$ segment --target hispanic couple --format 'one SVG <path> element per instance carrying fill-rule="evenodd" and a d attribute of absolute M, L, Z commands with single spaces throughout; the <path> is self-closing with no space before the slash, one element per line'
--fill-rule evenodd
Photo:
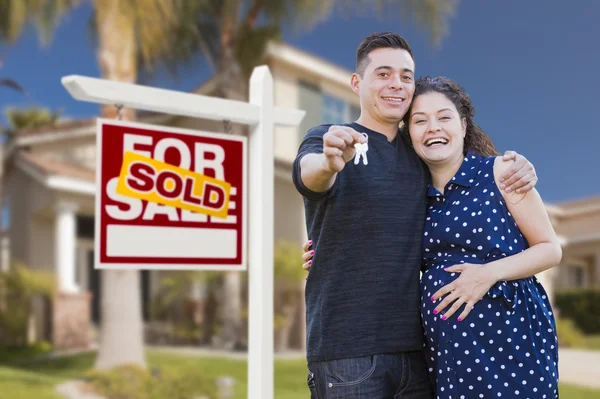
<path fill-rule="evenodd" d="M 415 60 L 407 40 L 393 32 L 378 32 L 365 37 L 358 46 L 351 88 L 360 97 L 361 117 L 343 125 L 319 125 L 306 132 L 294 161 L 293 182 L 304 200 L 308 241 L 304 246 L 303 267 L 308 270 L 305 293 L 306 302 L 308 386 L 312 399 L 558 398 L 558 344 L 555 321 L 549 298 L 535 275 L 560 263 L 562 250 L 535 185 L 538 179 L 533 165 L 524 157 L 510 150 L 501 156 L 488 136 L 474 121 L 475 108 L 466 91 L 454 81 L 445 77 L 415 79 Z"/>

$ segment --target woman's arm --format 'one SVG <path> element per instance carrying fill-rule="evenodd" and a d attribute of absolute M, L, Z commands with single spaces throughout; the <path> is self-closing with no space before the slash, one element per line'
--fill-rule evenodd
<path fill-rule="evenodd" d="M 509 210 L 522 234 L 527 240 L 530 246 L 526 251 L 486 264 L 485 269 L 494 276 L 494 280 L 499 281 L 512 280 L 530 277 L 559 264 L 562 257 L 562 251 L 561 247 L 542 200 L 535 188 L 525 194 L 518 194 L 514 192 L 507 192 L 500 190 Z M 499 178 L 511 165 L 498 157 L 494 165 L 494 172 L 496 183 L 500 187 Z"/>

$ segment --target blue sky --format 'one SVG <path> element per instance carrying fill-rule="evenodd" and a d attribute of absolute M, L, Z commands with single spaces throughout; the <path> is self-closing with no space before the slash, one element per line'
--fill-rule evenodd
<path fill-rule="evenodd" d="M 491 137 L 501 151 L 512 149 L 524 154 L 535 166 L 540 178 L 537 188 L 546 202 L 557 202 L 600 194 L 597 154 L 600 148 L 600 129 L 596 121 L 600 104 L 600 46 L 598 42 L 600 35 L 600 2 L 577 0 L 569 2 L 554 0 L 510 0 L 496 1 L 460 0 L 456 15 L 451 21 L 449 34 L 439 48 L 432 48 L 424 31 L 394 14 L 384 19 L 372 17 L 335 17 L 309 30 L 300 32 L 285 32 L 284 41 L 349 69 L 353 69 L 356 46 L 362 37 L 374 31 L 393 30 L 403 35 L 409 40 L 416 58 L 416 76 L 445 75 L 458 81 L 468 92 L 477 108 L 476 121 Z M 0 46 L 0 55 L 5 57 L 5 66 L 0 71 L 0 76 L 16 79 L 31 92 L 27 98 L 7 90 L 0 91 L 0 108 L 12 105 L 39 105 L 64 109 L 64 114 L 71 117 L 90 117 L 98 114 L 97 104 L 78 102 L 71 98 L 60 83 L 60 77 L 70 74 L 99 76 L 94 50 L 87 32 L 90 13 L 89 6 L 82 6 L 61 24 L 50 47 L 41 49 L 32 28 L 13 46 Z M 188 91 L 210 74 L 203 63 L 184 68 L 178 80 L 161 73 L 150 83 L 154 86 Z"/>

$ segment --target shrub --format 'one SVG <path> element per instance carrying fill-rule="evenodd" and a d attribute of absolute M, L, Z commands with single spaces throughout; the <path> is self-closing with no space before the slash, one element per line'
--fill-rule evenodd
<path fill-rule="evenodd" d="M 585 345 L 586 339 L 584 335 L 575 325 L 570 319 L 556 319 L 557 334 L 560 347 L 581 347 Z"/>
<path fill-rule="evenodd" d="M 56 278 L 52 273 L 38 270 L 33 270 L 21 264 L 12 264 L 8 271 L 0 273 L 0 345 L 12 347 L 23 347 L 27 345 L 27 332 L 33 299 L 39 295 L 50 301 L 57 290 Z"/>
<path fill-rule="evenodd" d="M 210 399 L 216 399 L 216 384 L 210 379 L 198 376 L 198 373 L 182 375 L 167 371 L 158 373 L 153 373 L 136 365 L 122 365 L 106 371 L 93 370 L 86 372 L 85 379 L 92 385 L 96 392 L 104 396 L 108 399 L 194 399 L 200 397 Z"/>
<path fill-rule="evenodd" d="M 577 327 L 585 334 L 600 334 L 600 287 L 587 289 L 574 289 L 557 292 L 555 302 L 561 318 L 572 320 Z"/>
<path fill-rule="evenodd" d="M 29 345 L 20 347 L 0 347 L 0 364 L 9 364 L 15 362 L 23 362 L 51 352 L 53 348 L 51 343 L 47 341 L 38 341 Z"/>

